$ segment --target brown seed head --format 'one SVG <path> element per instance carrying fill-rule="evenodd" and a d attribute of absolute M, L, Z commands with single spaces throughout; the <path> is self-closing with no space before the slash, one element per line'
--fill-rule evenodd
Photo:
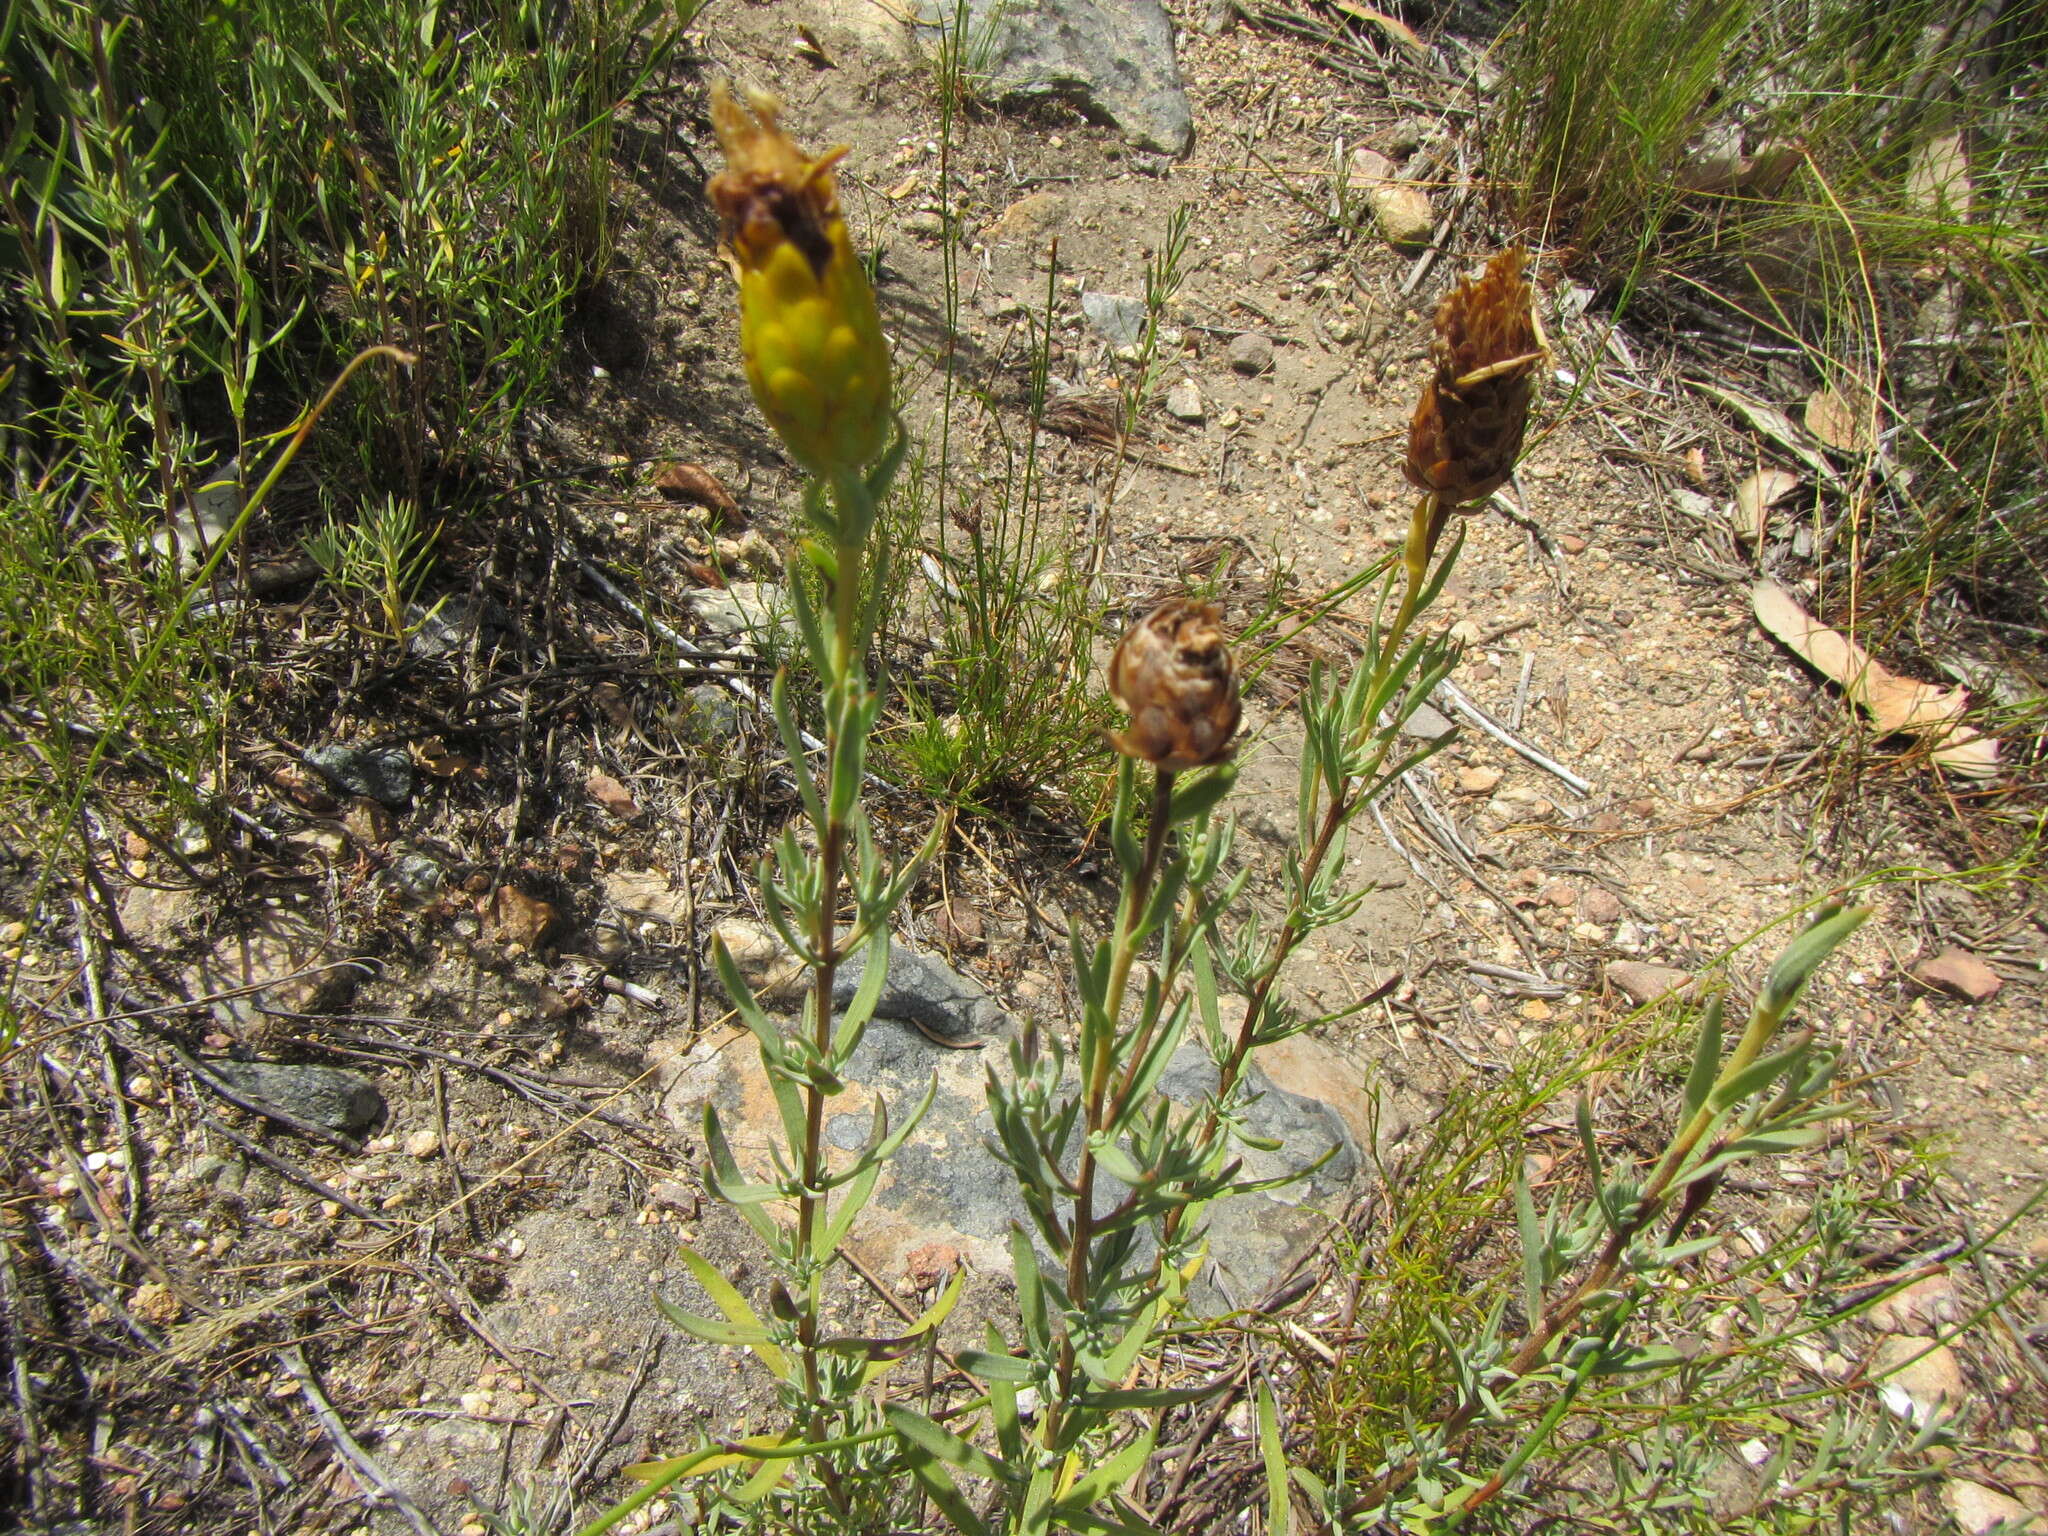
<path fill-rule="evenodd" d="M 785 240 L 797 247 L 816 272 L 822 272 L 832 257 L 829 224 L 840 217 L 833 167 L 847 151 L 840 146 L 817 158 L 807 157 L 779 127 L 780 102 L 767 92 L 749 91 L 745 105 L 735 100 L 723 81 L 715 81 L 711 93 L 712 118 L 730 168 L 712 177 L 706 189 L 724 221 L 726 239 L 745 266 L 762 266 Z"/>
<path fill-rule="evenodd" d="M 1495 255 L 1478 282 L 1461 282 L 1438 306 L 1432 350 L 1436 367 L 1412 419 L 1405 475 L 1418 489 L 1436 492 L 1445 507 L 1483 500 L 1506 481 L 1522 448 L 1533 391 L 1545 351 L 1534 318 L 1530 285 L 1523 274 L 1526 254 L 1519 246 Z"/>
<path fill-rule="evenodd" d="M 1109 664 L 1109 689 L 1116 702 L 1132 716 L 1127 729 L 1109 734 L 1112 744 L 1124 754 L 1150 763 L 1163 772 L 1176 772 L 1207 766 L 1224 760 L 1242 715 L 1235 662 L 1220 625 L 1221 611 L 1216 605 L 1168 598 L 1125 632 Z"/>

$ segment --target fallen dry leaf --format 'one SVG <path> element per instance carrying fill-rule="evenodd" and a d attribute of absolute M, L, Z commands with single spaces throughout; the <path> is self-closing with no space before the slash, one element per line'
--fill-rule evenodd
<path fill-rule="evenodd" d="M 1802 482 L 1798 476 L 1782 469 L 1764 468 L 1754 472 L 1737 485 L 1734 495 L 1733 530 L 1737 537 L 1761 545 L 1767 533 L 1767 516 L 1769 509 L 1797 489 Z"/>
<path fill-rule="evenodd" d="M 527 895 L 508 883 L 498 887 L 488 904 L 486 913 L 495 937 L 504 942 L 516 942 L 530 950 L 536 947 L 558 920 L 559 912 L 550 904 Z"/>
<path fill-rule="evenodd" d="M 432 736 L 416 742 L 413 747 L 413 758 L 424 771 L 436 777 L 451 778 L 463 777 L 480 782 L 487 777 L 485 769 L 474 759 L 451 750 L 440 736 Z"/>
<path fill-rule="evenodd" d="M 727 519 L 739 517 L 740 510 L 737 503 L 716 476 L 699 464 L 670 462 L 660 466 L 654 477 L 655 487 L 669 497 L 699 504 Z"/>
<path fill-rule="evenodd" d="M 1834 480 L 1834 471 L 1823 456 L 1812 447 L 1804 434 L 1785 412 L 1740 392 L 1705 380 L 1692 380 L 1693 388 L 1730 408 L 1754 430 L 1775 443 L 1823 479 Z"/>
<path fill-rule="evenodd" d="M 587 792 L 608 810 L 623 820 L 635 821 L 642 815 L 641 809 L 631 794 L 619 780 L 601 772 L 592 772 L 586 784 Z"/>
<path fill-rule="evenodd" d="M 1904 733 L 1924 737 L 1933 744 L 1930 756 L 1938 765 L 1972 777 L 1989 777 L 1997 773 L 1997 742 L 1960 723 L 1967 708 L 1966 693 L 1898 676 L 1879 664 L 1853 640 L 1815 619 L 1777 582 L 1763 579 L 1753 589 L 1753 607 L 1760 625 L 1843 690 L 1845 695 L 1868 712 L 1881 735 Z"/>
<path fill-rule="evenodd" d="M 796 29 L 797 35 L 792 50 L 816 68 L 834 69 L 838 67 L 835 61 L 809 26 L 799 23 Z"/>
<path fill-rule="evenodd" d="M 1872 443 L 1869 396 L 1858 389 L 1845 393 L 1825 385 L 1809 397 L 1805 409 L 1805 425 L 1814 437 L 1827 446 L 1843 453 L 1860 454 L 1868 451 Z"/>

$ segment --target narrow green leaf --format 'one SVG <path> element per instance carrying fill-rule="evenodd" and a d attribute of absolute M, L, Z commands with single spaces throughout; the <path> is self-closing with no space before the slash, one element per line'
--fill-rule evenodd
<path fill-rule="evenodd" d="M 1221 1028 L 1219 998 L 1214 964 L 1206 934 L 1196 939 L 1190 949 L 1189 964 L 1199 1021 L 1212 1057 L 1219 1057 L 1230 1048 Z"/>
<path fill-rule="evenodd" d="M 1575 1121 L 1586 1162 L 1589 1180 L 1592 1186 L 1596 1204 L 1603 1214 L 1607 1213 L 1608 1205 L 1600 1157 L 1591 1117 L 1590 1099 L 1582 1093 L 1576 1104 Z"/>
<path fill-rule="evenodd" d="M 1823 908 L 1811 925 L 1783 952 L 1772 968 L 1761 991 L 1757 1007 L 1780 1017 L 1787 1011 L 1808 982 L 1813 972 L 1871 915 L 1871 908 L 1832 908 Z"/>
<path fill-rule="evenodd" d="M 821 1259 L 835 1254 L 855 1220 L 870 1198 L 880 1175 L 882 1164 L 879 1159 L 868 1163 L 848 1181 L 834 1203 L 830 1218 L 819 1240 L 818 1251 Z"/>
<path fill-rule="evenodd" d="M 887 978 L 890 942 L 888 930 L 879 924 L 865 946 L 861 980 L 843 1012 L 833 1040 L 833 1058 L 842 1065 L 857 1045 L 862 1030 L 872 1018 Z"/>
<path fill-rule="evenodd" d="M 1171 825 L 1179 825 L 1205 817 L 1232 792 L 1235 786 L 1238 769 L 1234 760 L 1218 766 L 1191 782 L 1185 776 L 1175 782 L 1167 815 Z"/>
<path fill-rule="evenodd" d="M 766 1327 L 747 1301 L 725 1277 L 688 1243 L 678 1242 L 678 1249 L 686 1266 L 723 1315 L 732 1323 L 760 1331 L 765 1337 Z M 755 1350 L 767 1367 L 780 1379 L 788 1379 L 789 1362 L 779 1348 L 771 1344 Z"/>
<path fill-rule="evenodd" d="M 1212 1396 L 1228 1383 L 1228 1377 L 1201 1386 L 1182 1388 L 1142 1388 L 1088 1389 L 1079 1394 L 1079 1400 L 1087 1407 L 1105 1412 L 1113 1411 L 1172 1407 L 1200 1401 Z"/>
<path fill-rule="evenodd" d="M 1806 1148 L 1816 1143 L 1825 1134 L 1822 1127 L 1810 1126 L 1797 1129 L 1758 1133 L 1739 1139 L 1698 1165 L 1685 1170 L 1676 1181 L 1679 1186 L 1688 1185 L 1715 1174 L 1733 1164 L 1756 1156 L 1780 1154 Z"/>
<path fill-rule="evenodd" d="M 1515 1200 L 1518 1237 L 1521 1249 L 1521 1275 L 1525 1316 L 1532 1326 L 1542 1313 L 1543 1291 L 1543 1248 L 1540 1225 L 1525 1170 L 1518 1167 L 1515 1184 Z"/>
<path fill-rule="evenodd" d="M 1020 1480 L 1017 1472 L 930 1419 L 899 1403 L 884 1404 L 884 1414 L 891 1428 L 909 1445 L 917 1447 L 946 1464 L 974 1475 L 1013 1486 Z"/>
<path fill-rule="evenodd" d="M 714 1106 L 707 1102 L 704 1113 L 704 1136 L 711 1167 L 706 1181 L 721 1198 L 729 1198 L 723 1191 L 748 1187 L 736 1165 Z M 782 1234 L 759 1200 L 731 1201 L 771 1251 L 780 1251 Z"/>
<path fill-rule="evenodd" d="M 905 1447 L 905 1460 L 913 1476 L 956 1531 L 963 1536 L 990 1536 L 989 1529 L 962 1494 L 938 1460 L 920 1446 L 912 1444 Z"/>
<path fill-rule="evenodd" d="M 827 824 L 825 808 L 813 776 L 799 726 L 787 693 L 788 668 L 780 668 L 771 685 L 771 714 L 776 724 L 792 774 L 796 781 L 807 813 L 814 826 L 822 830 Z"/>
<path fill-rule="evenodd" d="M 1274 1402 L 1268 1385 L 1261 1379 L 1257 1393 L 1257 1413 L 1260 1448 L 1266 1484 L 1266 1536 L 1292 1536 L 1292 1511 L 1286 1460 L 1279 1430 Z"/>
<path fill-rule="evenodd" d="M 767 1330 L 758 1326 L 749 1327 L 692 1313 L 657 1295 L 655 1299 L 659 1311 L 671 1322 L 694 1337 L 710 1342 L 728 1346 L 749 1348 L 758 1352 L 764 1347 L 772 1348 Z"/>
<path fill-rule="evenodd" d="M 1710 1092 L 1708 1104 L 1717 1111 L 1727 1110 L 1761 1093 L 1780 1077 L 1794 1069 L 1811 1053 L 1810 1039 L 1750 1063 L 1746 1068 L 1731 1074 Z"/>
<path fill-rule="evenodd" d="M 1097 1163 L 1114 1177 L 1130 1186 L 1136 1186 L 1146 1181 L 1146 1174 L 1109 1133 L 1099 1132 L 1089 1138 L 1089 1145 Z"/>
<path fill-rule="evenodd" d="M 954 1308 L 962 1291 L 967 1269 L 962 1265 L 955 1268 L 952 1278 L 941 1293 L 912 1324 L 910 1331 L 912 1337 L 922 1337 L 938 1328 Z M 888 1373 L 893 1362 L 879 1361 L 870 1365 L 862 1375 L 861 1388 L 865 1389 Z"/>
<path fill-rule="evenodd" d="M 1128 1377 L 1139 1357 L 1153 1338 L 1162 1304 L 1156 1297 L 1140 1311 L 1116 1346 L 1099 1361 L 1100 1375 L 1091 1369 L 1089 1373 L 1095 1385 L 1102 1387 L 1117 1387 Z M 1081 1357 L 1086 1369 L 1087 1359 L 1084 1353 Z"/>
<path fill-rule="evenodd" d="M 1119 1491 L 1141 1471 L 1151 1456 L 1157 1429 L 1149 1424 L 1145 1431 L 1105 1462 L 1077 1479 L 1054 1505 L 1056 1517 L 1070 1519 Z"/>
<path fill-rule="evenodd" d="M 1723 1000 L 1717 995 L 1707 1004 L 1694 1056 L 1684 1089 L 1684 1117 L 1689 1120 L 1706 1102 L 1719 1069 L 1723 1038 Z"/>
<path fill-rule="evenodd" d="M 1021 1225 L 1013 1224 L 1010 1242 L 1013 1278 L 1016 1288 L 1020 1319 L 1029 1349 L 1035 1354 L 1042 1353 L 1047 1346 L 1050 1334 L 1049 1320 L 1037 1257 L 1029 1238 Z"/>
<path fill-rule="evenodd" d="M 989 1382 L 1004 1381 L 1015 1383 L 1028 1383 L 1036 1379 L 1039 1369 L 1032 1360 L 1011 1355 L 974 1349 L 966 1349 L 958 1352 L 955 1357 L 962 1368 L 978 1379 Z"/>
<path fill-rule="evenodd" d="M 735 1502 L 744 1505 L 757 1503 L 768 1495 L 797 1465 L 792 1459 L 764 1459 L 755 1471 L 732 1495 Z"/>

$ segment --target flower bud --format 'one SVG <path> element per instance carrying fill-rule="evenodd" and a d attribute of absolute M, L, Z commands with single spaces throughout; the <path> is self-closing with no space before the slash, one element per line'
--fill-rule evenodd
<path fill-rule="evenodd" d="M 1531 287 L 1522 274 L 1526 253 L 1517 247 L 1495 255 L 1478 282 L 1463 281 L 1441 302 L 1435 320 L 1434 369 L 1412 421 L 1404 474 L 1420 490 L 1436 492 L 1444 508 L 1485 500 L 1506 481 L 1522 448 L 1536 376 L 1545 353 L 1533 314 Z"/>
<path fill-rule="evenodd" d="M 724 222 L 726 244 L 739 276 L 742 350 L 749 384 L 763 412 L 801 466 L 820 475 L 858 470 L 880 454 L 892 421 L 889 355 L 866 274 L 852 251 L 837 199 L 833 168 L 845 148 L 808 158 L 778 127 L 779 102 L 766 93 L 750 93 L 744 107 L 720 84 L 713 87 L 712 114 L 730 168 L 711 179 L 708 191 Z"/>
<path fill-rule="evenodd" d="M 1125 632 L 1109 664 L 1109 688 L 1114 700 L 1132 716 L 1127 729 L 1109 734 L 1112 744 L 1123 754 L 1151 763 L 1164 773 L 1204 767 L 1224 760 L 1241 716 L 1236 665 L 1220 625 L 1221 610 L 1213 604 L 1168 598 Z"/>

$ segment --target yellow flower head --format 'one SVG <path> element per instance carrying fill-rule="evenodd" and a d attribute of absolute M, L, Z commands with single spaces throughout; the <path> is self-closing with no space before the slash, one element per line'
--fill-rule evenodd
<path fill-rule="evenodd" d="M 720 82 L 713 88 L 712 115 L 729 167 L 709 184 L 740 279 L 742 349 L 748 378 L 758 403 L 799 463 L 814 473 L 853 472 L 875 459 L 886 443 L 891 419 L 889 358 L 868 280 L 850 246 L 831 169 L 846 152 L 843 146 L 811 159 L 776 124 L 780 105 L 773 96 L 752 91 L 742 106 Z"/>

